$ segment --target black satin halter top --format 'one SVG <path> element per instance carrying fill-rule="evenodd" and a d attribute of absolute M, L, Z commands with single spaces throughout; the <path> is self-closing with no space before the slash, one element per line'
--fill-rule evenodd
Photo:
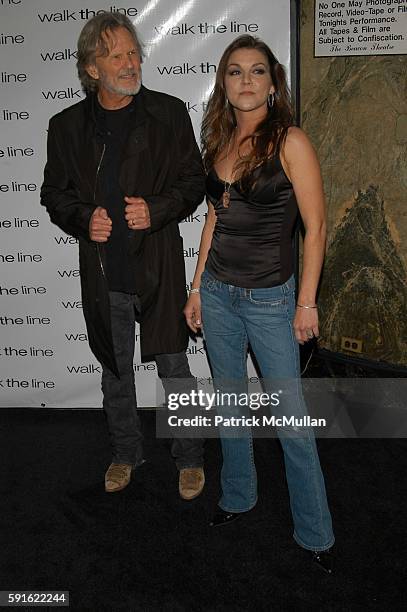
<path fill-rule="evenodd" d="M 279 155 L 268 160 L 254 171 L 257 179 L 251 191 L 243 194 L 237 182 L 231 184 L 229 208 L 224 208 L 222 202 L 224 183 L 217 175 L 214 169 L 209 172 L 206 179 L 207 197 L 214 206 L 217 218 L 206 264 L 207 271 L 217 279 L 225 283 L 246 288 L 257 288 L 272 287 L 287 282 L 294 270 L 293 235 L 298 213 L 297 203 L 292 185 L 284 171 Z"/>

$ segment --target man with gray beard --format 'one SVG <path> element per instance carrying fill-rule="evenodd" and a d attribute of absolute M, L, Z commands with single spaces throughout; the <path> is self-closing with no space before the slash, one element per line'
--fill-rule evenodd
<path fill-rule="evenodd" d="M 112 462 L 105 475 L 105 492 L 118 492 L 128 485 L 133 470 L 144 462 L 141 430 L 135 391 L 133 362 L 136 320 L 140 322 L 142 358 L 155 359 L 158 372 L 167 393 L 178 385 L 192 389 L 194 384 L 185 352 L 188 341 L 188 334 L 182 311 L 186 300 L 186 288 L 182 241 L 177 223 L 192 212 L 204 197 L 204 176 L 201 159 L 185 104 L 174 97 L 144 88 L 141 79 L 142 48 L 133 25 L 123 14 L 104 12 L 90 19 L 83 28 L 78 41 L 78 73 L 87 98 L 51 117 L 48 134 L 48 154 L 41 194 L 41 202 L 46 208 L 52 221 L 64 231 L 78 239 L 83 310 L 86 322 L 90 347 L 103 368 L 102 381 L 103 405 L 107 419 L 113 452 Z M 200 494 L 204 484 L 203 459 L 203 439 L 173 439 L 172 452 L 179 470 L 179 491 L 182 498 L 189 500 Z"/>

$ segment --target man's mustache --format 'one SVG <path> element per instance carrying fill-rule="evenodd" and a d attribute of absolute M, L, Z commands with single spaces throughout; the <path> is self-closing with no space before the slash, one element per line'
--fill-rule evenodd
<path fill-rule="evenodd" d="M 138 75 L 138 73 L 134 71 L 128 70 L 126 71 L 124 71 L 119 74 L 119 77 L 135 76 L 136 78 Z"/>

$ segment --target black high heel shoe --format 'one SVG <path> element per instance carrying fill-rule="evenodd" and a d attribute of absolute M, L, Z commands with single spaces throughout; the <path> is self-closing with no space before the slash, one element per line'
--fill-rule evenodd
<path fill-rule="evenodd" d="M 209 527 L 217 527 L 226 525 L 232 522 L 237 520 L 246 514 L 246 512 L 242 512 L 238 513 L 225 511 L 218 507 L 212 519 L 209 523 Z"/>
<path fill-rule="evenodd" d="M 332 553 L 332 548 L 327 550 L 321 551 L 311 551 L 312 561 L 314 563 L 323 571 L 328 574 L 333 574 L 334 570 L 334 557 Z"/>

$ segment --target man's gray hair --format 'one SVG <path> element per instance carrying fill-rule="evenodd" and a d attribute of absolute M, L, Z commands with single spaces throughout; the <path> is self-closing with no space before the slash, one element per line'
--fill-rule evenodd
<path fill-rule="evenodd" d="M 78 41 L 77 65 L 78 75 L 83 89 L 86 93 L 97 91 L 98 87 L 98 80 L 92 78 L 87 72 L 86 67 L 95 63 L 96 51 L 100 52 L 103 55 L 108 55 L 109 51 L 106 42 L 106 37 L 120 27 L 126 28 L 134 39 L 141 61 L 143 58 L 143 47 L 138 37 L 135 27 L 128 17 L 120 13 L 103 12 L 92 17 L 85 25 L 80 33 Z"/>

